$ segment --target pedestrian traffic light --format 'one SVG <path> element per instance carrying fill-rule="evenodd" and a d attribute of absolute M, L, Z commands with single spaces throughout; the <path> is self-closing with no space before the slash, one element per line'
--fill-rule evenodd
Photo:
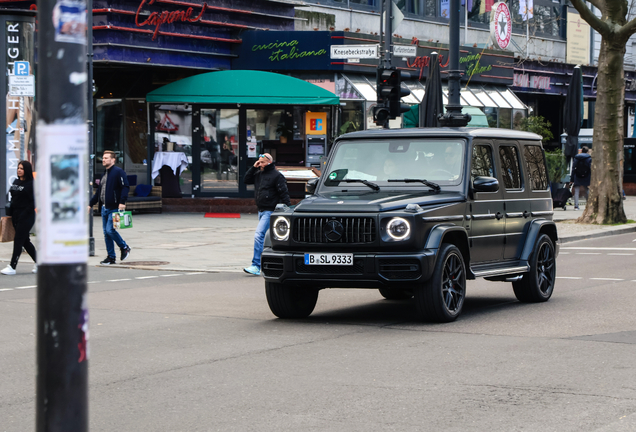
<path fill-rule="evenodd" d="M 410 106 L 401 103 L 401 98 L 412 93 L 401 85 L 402 81 L 410 79 L 410 74 L 405 72 L 394 69 L 387 69 L 379 68 L 377 74 L 377 92 L 378 106 L 374 112 L 374 119 L 378 118 L 378 115 L 382 112 L 381 108 L 388 108 L 388 118 L 394 119 L 400 116 L 402 113 L 410 110 Z"/>

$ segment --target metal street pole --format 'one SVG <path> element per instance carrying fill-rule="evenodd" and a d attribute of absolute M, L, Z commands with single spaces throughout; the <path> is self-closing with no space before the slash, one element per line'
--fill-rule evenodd
<path fill-rule="evenodd" d="M 87 56 L 87 83 L 87 96 L 88 114 L 87 118 L 88 134 L 88 149 L 89 153 L 88 166 L 88 170 L 89 174 L 88 181 L 89 188 L 88 193 L 89 201 L 93 192 L 94 170 L 95 155 L 94 136 L 93 98 L 93 52 L 92 37 L 93 33 L 92 26 L 92 18 L 93 0 L 87 0 L 87 36 L 88 42 L 87 47 L 88 51 Z M 91 212 L 89 219 L 89 256 L 95 256 L 95 240 L 93 231 L 94 219 Z"/>
<path fill-rule="evenodd" d="M 86 30 L 86 4 L 80 0 L 74 2 L 37 0 L 38 18 L 38 47 L 39 73 L 37 85 L 38 122 L 36 126 L 37 142 L 37 167 L 36 190 L 39 248 L 38 253 L 36 341 L 37 351 L 36 403 L 36 432 L 83 432 L 88 430 L 88 308 L 86 302 L 86 285 L 88 250 L 88 223 L 86 186 L 88 149 L 87 115 Z"/>
<path fill-rule="evenodd" d="M 465 127 L 472 117 L 468 114 L 462 114 L 462 107 L 460 101 L 460 81 L 462 72 L 459 68 L 459 49 L 460 27 L 459 12 L 460 14 L 460 0 L 450 0 L 449 48 L 448 92 L 448 103 L 446 108 L 447 112 L 443 115 L 439 117 L 440 124 L 445 127 Z"/>
<path fill-rule="evenodd" d="M 385 0 L 385 4 L 384 11 L 385 9 L 384 30 L 385 35 L 384 38 L 384 53 L 383 64 L 384 68 L 391 68 L 391 54 L 392 32 L 392 0 Z"/>

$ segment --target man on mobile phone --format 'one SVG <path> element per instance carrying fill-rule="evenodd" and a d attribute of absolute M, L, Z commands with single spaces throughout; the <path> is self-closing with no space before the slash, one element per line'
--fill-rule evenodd
<path fill-rule="evenodd" d="M 251 266 L 244 269 L 244 272 L 255 275 L 260 275 L 261 269 L 261 255 L 263 251 L 264 239 L 266 233 L 270 225 L 270 216 L 278 203 L 283 203 L 291 207 L 289 194 L 285 177 L 276 169 L 272 156 L 268 153 L 259 155 L 258 159 L 254 164 L 246 173 L 244 178 L 245 184 L 254 184 L 255 199 L 258 210 L 258 223 L 254 238 L 254 253 Z"/>

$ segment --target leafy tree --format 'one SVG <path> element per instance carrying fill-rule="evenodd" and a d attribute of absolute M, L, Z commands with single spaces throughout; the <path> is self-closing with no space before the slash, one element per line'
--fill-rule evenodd
<path fill-rule="evenodd" d="M 625 223 L 626 219 L 621 196 L 622 184 L 621 160 L 623 152 L 624 104 L 624 57 L 628 40 L 636 31 L 636 19 L 627 20 L 630 10 L 627 0 L 587 0 L 595 7 L 601 11 L 601 17 L 597 17 L 586 5 L 585 0 L 571 0 L 572 5 L 577 9 L 581 17 L 602 36 L 598 65 L 597 96 L 595 111 L 595 123 L 593 139 L 592 174 L 589 195 L 586 207 L 578 222 L 606 224 Z"/>
<path fill-rule="evenodd" d="M 552 124 L 548 121 L 542 116 L 530 116 L 521 120 L 518 125 L 518 129 L 521 130 L 535 133 L 542 136 L 544 141 L 550 141 L 553 139 L 553 135 L 550 129 Z"/>

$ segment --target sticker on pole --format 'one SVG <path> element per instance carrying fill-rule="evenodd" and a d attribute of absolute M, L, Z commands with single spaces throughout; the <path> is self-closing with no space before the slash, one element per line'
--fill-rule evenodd
<path fill-rule="evenodd" d="M 56 4 L 53 11 L 53 21 L 55 29 L 55 41 L 82 44 L 86 44 L 87 38 L 87 31 L 86 24 L 87 16 L 86 3 L 81 1 L 67 0 L 59 0 Z"/>
<path fill-rule="evenodd" d="M 490 26 L 492 39 L 496 42 L 497 46 L 502 49 L 506 49 L 511 42 L 512 34 L 512 21 L 510 12 L 508 6 L 502 2 L 497 2 L 492 7 Z"/>
<path fill-rule="evenodd" d="M 38 253 L 38 262 L 48 264 L 86 263 L 88 258 L 88 217 L 87 186 L 88 181 L 87 164 L 87 151 L 88 145 L 86 125 L 47 125 L 39 123 L 36 130 L 38 145 L 36 188 L 39 248 Z"/>

